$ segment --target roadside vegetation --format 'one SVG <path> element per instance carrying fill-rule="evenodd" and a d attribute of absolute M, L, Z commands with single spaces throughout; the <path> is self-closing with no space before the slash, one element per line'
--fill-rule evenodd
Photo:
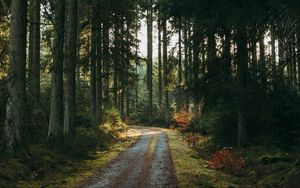
<path fill-rule="evenodd" d="M 116 110 L 112 109 L 105 112 L 105 122 L 103 126 L 95 127 L 84 124 L 77 128 L 77 134 L 75 138 L 71 140 L 65 140 L 58 146 L 49 145 L 42 137 L 29 140 L 30 144 L 24 149 L 19 151 L 13 155 L 1 156 L 0 169 L 0 185 L 6 187 L 77 187 L 98 170 L 134 143 L 139 137 L 141 133 L 132 130 L 128 131 L 128 127 L 122 121 Z M 36 135 L 41 135 L 42 131 L 38 130 Z"/>

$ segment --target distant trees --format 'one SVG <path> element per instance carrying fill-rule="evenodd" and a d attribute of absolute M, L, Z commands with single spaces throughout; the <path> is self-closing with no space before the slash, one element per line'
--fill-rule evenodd
<path fill-rule="evenodd" d="M 181 74 L 182 74 L 181 39 L 184 43 L 184 85 L 189 88 L 185 91 L 185 102 L 195 113 L 196 121 L 202 122 L 201 118 L 209 115 L 220 106 L 231 105 L 231 125 L 223 123 L 234 136 L 234 143 L 243 147 L 251 137 L 255 138 L 255 131 L 265 129 L 261 127 L 276 126 L 266 120 L 268 115 L 269 119 L 272 115 L 254 109 L 265 109 L 267 104 L 262 101 L 272 99 L 274 92 L 279 92 L 279 88 L 292 87 L 288 92 L 298 92 L 297 79 L 300 75 L 296 68 L 299 63 L 296 47 L 297 41 L 297 22 L 299 22 L 299 14 L 295 14 L 296 1 L 287 2 L 269 1 L 244 1 L 240 3 L 218 0 L 209 2 L 205 1 L 159 1 L 162 10 L 168 10 L 164 13 L 174 28 L 177 28 L 178 40 L 178 62 L 177 75 L 178 83 L 182 82 Z M 176 99 L 177 105 L 181 105 L 182 97 L 180 92 Z M 260 102 L 254 103 L 254 96 L 261 98 Z M 263 113 L 265 117 L 257 117 L 254 113 Z M 225 109 L 218 112 L 226 116 Z M 191 102 L 189 93 L 194 93 Z M 249 122 L 258 126 L 250 127 Z M 169 98 L 166 94 L 164 101 Z M 170 61 L 167 65 L 172 66 Z M 273 114 L 277 113 L 274 108 Z M 170 96 L 174 96 L 173 91 Z M 261 124 L 256 122 L 261 120 Z"/>

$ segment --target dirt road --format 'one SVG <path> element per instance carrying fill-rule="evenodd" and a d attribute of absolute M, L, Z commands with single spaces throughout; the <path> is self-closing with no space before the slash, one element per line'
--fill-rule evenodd
<path fill-rule="evenodd" d="M 170 156 L 167 137 L 159 128 L 133 127 L 130 128 L 136 129 L 142 132 L 141 138 L 130 148 L 115 158 L 112 162 L 102 169 L 93 177 L 89 181 L 85 187 L 88 188 L 99 188 L 103 187 L 114 188 L 163 188 L 168 187 L 173 188 L 178 187 Z"/>

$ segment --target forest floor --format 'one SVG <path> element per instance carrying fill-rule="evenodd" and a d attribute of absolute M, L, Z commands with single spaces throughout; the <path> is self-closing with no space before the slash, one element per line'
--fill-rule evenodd
<path fill-rule="evenodd" d="M 300 171 L 300 163 L 299 152 L 287 153 L 270 148 L 256 147 L 250 147 L 242 151 L 245 161 L 245 165 L 241 172 L 237 174 L 232 174 L 222 170 L 212 169 L 208 167 L 208 162 L 212 154 L 216 150 L 211 151 L 210 146 L 209 137 L 202 137 L 196 147 L 191 146 L 186 139 L 190 133 L 185 133 L 175 130 L 155 127 L 137 126 L 130 126 L 128 131 L 122 134 L 105 150 L 94 151 L 88 154 L 88 157 L 75 159 L 63 157 L 50 152 L 47 150 L 37 150 L 35 156 L 28 159 L 21 153 L 19 157 L 4 159 L 0 162 L 0 187 L 78 187 L 90 188 L 107 187 L 187 187 L 192 188 L 201 187 L 205 188 L 254 187 L 299 187 Z M 34 159 L 34 165 L 38 165 L 34 171 L 30 168 Z"/>
<path fill-rule="evenodd" d="M 68 151 L 62 152 L 57 152 L 50 150 L 44 146 L 36 145 L 38 146 L 30 146 L 33 148 L 30 152 L 26 151 L 21 151 L 14 156 L 0 156 L 0 188 L 16 188 L 34 188 L 45 187 L 54 188 L 58 187 L 63 188 L 76 187 L 82 184 L 86 179 L 94 174 L 121 153 L 125 151 L 129 148 L 140 138 L 141 134 L 140 132 L 130 128 L 128 131 L 120 134 L 118 138 L 108 141 L 108 148 L 99 148 L 101 149 L 91 151 L 87 154 L 81 157 L 75 156 L 69 156 Z"/>

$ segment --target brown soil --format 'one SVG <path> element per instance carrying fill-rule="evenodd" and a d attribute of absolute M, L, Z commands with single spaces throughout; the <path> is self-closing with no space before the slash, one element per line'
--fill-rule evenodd
<path fill-rule="evenodd" d="M 168 145 L 168 138 L 159 128 L 152 128 L 133 126 L 131 128 L 142 132 L 141 138 L 131 147 L 126 151 L 122 153 L 103 168 L 96 174 L 87 181 L 83 187 L 88 188 L 100 188 L 104 187 L 113 188 L 162 188 L 166 187 L 175 188 L 178 186 L 174 171 Z"/>

